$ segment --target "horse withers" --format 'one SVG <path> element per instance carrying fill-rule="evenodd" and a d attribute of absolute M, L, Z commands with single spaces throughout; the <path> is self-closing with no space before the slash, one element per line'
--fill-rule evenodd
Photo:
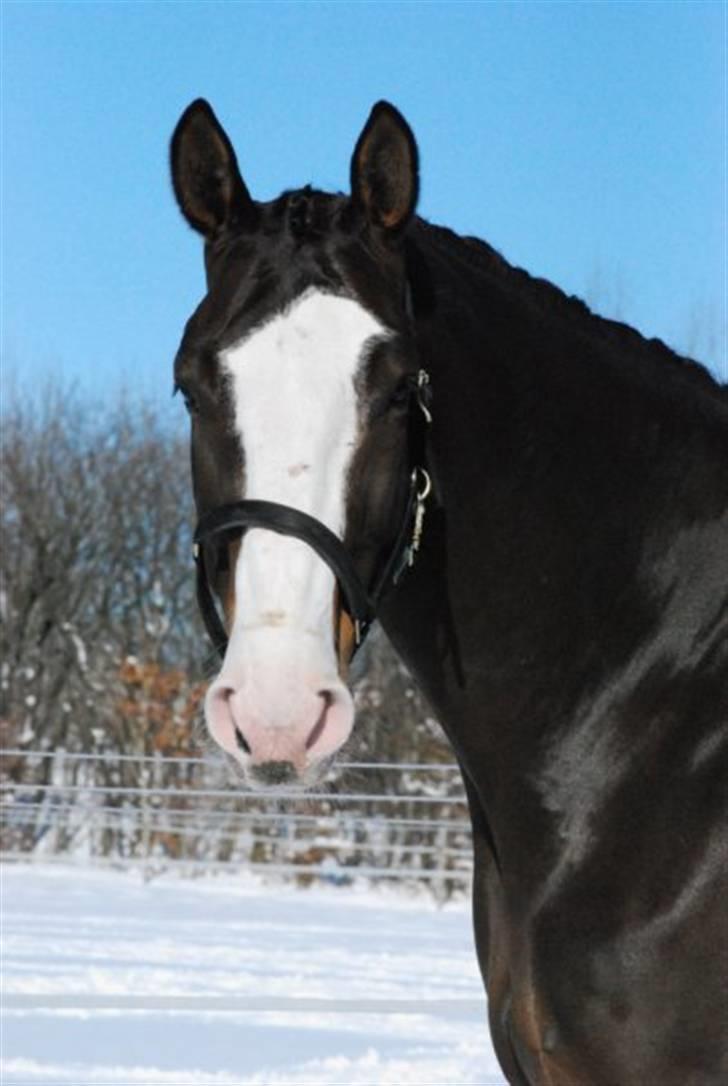
<path fill-rule="evenodd" d="M 449 735 L 467 790 L 474 837 L 474 925 L 496 1053 L 510 1082 L 522 1086 L 715 1086 L 728 1080 L 726 808 L 728 771 L 728 395 L 703 368 L 509 264 L 487 245 L 417 218 L 418 150 L 409 126 L 393 106 L 376 104 L 352 153 L 350 195 L 296 188 L 267 203 L 253 200 L 240 174 L 232 146 L 206 101 L 186 109 L 171 140 L 172 178 L 182 214 L 205 239 L 206 295 L 187 324 L 174 368 L 191 417 L 193 483 L 199 518 L 195 542 L 200 607 L 223 662 L 204 704 L 210 733 L 258 787 L 313 783 L 350 736 L 355 713 L 345 679 L 348 663 L 376 615 L 420 683 Z"/>

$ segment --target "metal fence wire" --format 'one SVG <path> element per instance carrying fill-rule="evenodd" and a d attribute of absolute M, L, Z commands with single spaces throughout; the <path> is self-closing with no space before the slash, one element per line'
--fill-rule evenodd
<path fill-rule="evenodd" d="M 311 793 L 284 789 L 274 794 L 246 791 L 226 763 L 201 758 L 0 749 L 0 859 L 98 865 L 139 866 L 149 873 L 245 869 L 306 884 L 316 879 L 342 885 L 356 879 L 413 881 L 428 886 L 439 899 L 461 893 L 469 886 L 471 867 L 470 828 L 460 774 L 455 764 L 341 764 L 333 777 Z"/>

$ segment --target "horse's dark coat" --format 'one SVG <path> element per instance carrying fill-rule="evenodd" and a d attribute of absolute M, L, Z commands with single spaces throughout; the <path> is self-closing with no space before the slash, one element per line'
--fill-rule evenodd
<path fill-rule="evenodd" d="M 465 778 L 474 825 L 474 923 L 496 1050 L 511 1083 L 617 1086 L 715 1086 L 728 1080 L 726 816 L 728 768 L 728 394 L 702 368 L 622 325 L 593 316 L 582 303 L 512 267 L 488 246 L 409 216 L 416 194 L 416 151 L 409 129 L 390 106 L 376 109 L 354 155 L 352 200 L 301 189 L 269 204 L 253 204 L 243 187 L 221 200 L 188 177 L 206 177 L 199 161 L 233 153 L 220 135 L 217 152 L 205 142 L 205 106 L 194 107 L 181 122 L 172 151 L 176 191 L 188 218 L 207 235 L 208 296 L 189 323 L 177 363 L 177 378 L 196 402 L 194 461 L 199 511 L 237 498 L 242 470 L 224 434 L 214 358 L 217 350 L 312 283 L 360 299 L 400 335 L 363 376 L 372 412 L 351 476 L 346 539 L 365 577 L 382 551 L 402 487 L 403 425 L 391 399 L 401 376 L 423 364 L 430 372 L 436 400 L 428 461 L 437 489 L 418 563 L 381 610 L 383 625 L 425 689 L 452 741 Z M 191 129 L 204 153 L 182 153 L 181 141 Z M 404 306 L 409 287 L 414 316 Z"/>

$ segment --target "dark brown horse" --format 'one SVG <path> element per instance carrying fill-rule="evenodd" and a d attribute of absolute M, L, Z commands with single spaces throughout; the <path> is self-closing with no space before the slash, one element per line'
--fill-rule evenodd
<path fill-rule="evenodd" d="M 198 100 L 182 116 L 172 142 L 172 180 L 183 214 L 204 237 L 208 292 L 186 327 L 174 372 L 191 414 L 200 604 L 224 661 L 205 701 L 209 729 L 258 785 L 312 780 L 347 739 L 354 720 L 345 667 L 375 613 L 429 697 L 452 742 L 467 787 L 473 826 L 475 931 L 497 1053 L 510 1083 L 583 1086 L 717 1086 L 728 1081 L 726 814 L 728 799 L 728 397 L 705 370 L 623 325 L 593 316 L 581 302 L 511 266 L 482 241 L 458 236 L 415 217 L 419 166 L 414 138 L 402 116 L 385 102 L 376 105 L 353 151 L 350 196 L 299 189 L 266 204 L 253 201 L 241 178 L 231 144 L 206 103 Z"/>

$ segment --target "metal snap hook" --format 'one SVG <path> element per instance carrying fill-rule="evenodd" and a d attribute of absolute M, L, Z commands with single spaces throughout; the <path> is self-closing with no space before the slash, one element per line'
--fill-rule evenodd
<path fill-rule="evenodd" d="M 418 466 L 413 470 L 412 481 L 415 486 L 419 482 L 419 486 L 415 493 L 416 500 L 415 504 L 413 528 L 410 542 L 407 552 L 407 565 L 411 567 L 414 563 L 415 557 L 420 547 L 426 506 L 425 502 L 431 491 L 432 487 L 430 476 L 424 468 Z"/>
<path fill-rule="evenodd" d="M 416 476 L 419 476 L 420 482 L 420 487 L 417 491 L 416 495 L 418 503 L 424 503 L 431 492 L 432 488 L 431 479 L 428 472 L 423 467 L 416 467 L 415 472 Z"/>

